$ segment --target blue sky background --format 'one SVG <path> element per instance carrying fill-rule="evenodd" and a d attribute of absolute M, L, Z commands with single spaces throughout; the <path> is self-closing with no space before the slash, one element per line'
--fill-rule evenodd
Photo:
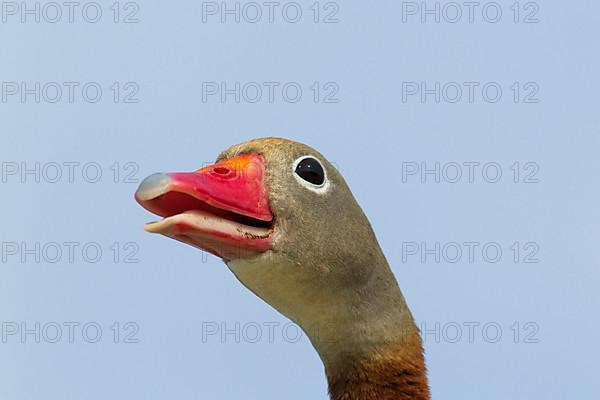
<path fill-rule="evenodd" d="M 321 22 L 336 6 L 320 3 L 319 24 L 313 21 L 312 1 L 298 3 L 304 12 L 297 24 L 284 21 L 279 5 L 270 24 L 265 13 L 257 24 L 209 15 L 203 23 L 202 2 L 145 2 L 121 7 L 117 24 L 110 2 L 98 2 L 103 14 L 97 23 L 84 21 L 81 2 L 70 24 L 67 7 L 56 24 L 54 10 L 46 8 L 39 22 L 4 3 L 0 34 L 2 203 L 0 286 L 0 399 L 194 399 L 198 398 L 326 399 L 326 384 L 320 360 L 304 336 L 295 341 L 296 332 L 285 319 L 241 286 L 219 260 L 176 242 L 144 233 L 141 225 L 154 218 L 135 203 L 132 196 L 141 178 L 156 171 L 189 171 L 210 162 L 229 145 L 255 137 L 275 135 L 302 141 L 318 149 L 339 167 L 370 220 L 416 318 L 426 328 L 425 345 L 433 398 L 464 399 L 593 399 L 600 389 L 596 375 L 600 350 L 597 342 L 600 272 L 598 251 L 598 92 L 600 6 L 593 1 L 520 3 L 519 23 L 514 22 L 513 2 L 498 2 L 503 14 L 497 24 L 485 21 L 480 3 L 470 24 L 466 7 L 458 23 L 444 21 L 455 16 L 449 8 L 436 24 L 431 15 L 403 15 L 412 6 L 401 2 L 337 3 L 336 23 Z M 296 82 L 304 91 L 298 103 L 287 102 L 278 90 L 272 103 L 264 96 L 256 103 L 202 96 L 203 82 L 228 83 Z M 487 183 L 478 168 L 471 184 L 465 175 L 457 184 L 402 176 L 403 163 L 424 163 L 431 169 L 437 161 L 442 166 L 468 162 L 497 163 L 503 173 L 498 183 Z M 457 263 L 405 254 L 407 243 L 480 243 L 472 264 L 465 253 Z M 421 84 L 479 82 L 473 102 L 466 96 L 451 104 L 452 91 L 436 103 L 433 95 L 403 98 L 403 81 Z M 497 263 L 486 261 L 480 252 L 485 243 L 497 243 L 504 253 Z M 480 88 L 493 81 L 504 91 L 495 104 L 483 99 Z M 85 100 L 80 89 L 91 81 L 102 89 L 102 97 L 95 104 Z M 32 95 L 10 94 L 24 82 L 31 89 L 40 81 L 40 103 Z M 328 81 L 337 85 L 336 103 L 322 102 Z M 240 334 L 202 336 L 209 326 L 234 330 Z M 535 163 L 537 183 L 524 183 L 527 162 Z M 64 82 L 78 82 L 71 103 Z M 317 81 L 322 91 L 316 104 L 310 87 Z M 137 88 L 137 103 L 125 103 L 125 95 Z M 122 23 L 124 16 L 134 11 L 139 23 Z M 511 166 L 517 161 L 521 172 L 516 184 Z M 39 162 L 40 173 L 23 175 L 23 167 L 33 169 Z M 63 87 L 62 97 L 51 103 L 56 94 L 54 82 Z M 538 263 L 523 262 L 533 248 Z M 523 102 L 534 86 L 536 103 Z M 517 241 L 520 250 L 517 262 L 510 247 Z M 522 23 L 534 11 L 539 23 Z M 78 243 L 70 260 L 67 243 Z M 513 99 L 515 81 L 520 89 L 518 103 Z M 73 180 L 65 163 L 75 163 Z M 73 322 L 73 344 L 69 339 L 68 324 Z M 87 8 L 86 19 L 94 18 L 94 8 Z M 269 341 L 269 323 L 277 323 Z M 469 341 L 469 323 L 477 324 Z M 497 326 L 503 332 L 494 344 Z M 93 263 L 98 247 L 103 255 Z M 257 324 L 263 333 L 255 341 Z M 98 326 L 103 333 L 93 342 Z"/>

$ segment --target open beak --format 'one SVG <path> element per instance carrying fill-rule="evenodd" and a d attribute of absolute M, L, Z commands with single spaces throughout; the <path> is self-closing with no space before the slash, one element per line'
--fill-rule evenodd
<path fill-rule="evenodd" d="M 146 224 L 144 228 L 149 232 L 162 234 L 212 253 L 222 258 L 226 261 L 249 257 L 269 250 L 273 228 L 273 216 L 270 210 L 264 175 L 265 168 L 262 155 L 250 154 L 229 159 L 190 173 L 157 173 L 149 176 L 143 180 L 135 194 L 137 202 L 151 212 L 164 218 L 160 221 Z"/>

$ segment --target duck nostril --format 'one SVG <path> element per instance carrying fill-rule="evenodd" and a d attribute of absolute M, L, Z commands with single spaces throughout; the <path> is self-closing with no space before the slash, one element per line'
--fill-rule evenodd
<path fill-rule="evenodd" d="M 232 171 L 228 168 L 223 166 L 217 166 L 213 168 L 213 172 L 222 175 L 226 175 L 230 173 Z"/>

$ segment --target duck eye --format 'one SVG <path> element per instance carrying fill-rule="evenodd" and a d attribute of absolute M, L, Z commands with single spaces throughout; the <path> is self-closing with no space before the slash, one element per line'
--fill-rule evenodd
<path fill-rule="evenodd" d="M 325 174 L 320 162 L 313 158 L 308 157 L 301 160 L 297 165 L 295 169 L 295 173 L 302 178 L 302 179 L 315 185 L 323 185 L 325 178 Z"/>

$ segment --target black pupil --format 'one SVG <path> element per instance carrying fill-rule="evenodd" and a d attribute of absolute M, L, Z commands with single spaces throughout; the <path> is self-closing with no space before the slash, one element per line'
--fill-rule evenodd
<path fill-rule="evenodd" d="M 321 165 L 318 161 L 313 158 L 306 158 L 301 161 L 298 164 L 295 171 L 300 177 L 307 181 L 316 185 L 320 185 L 323 184 L 325 177 L 323 169 Z"/>

